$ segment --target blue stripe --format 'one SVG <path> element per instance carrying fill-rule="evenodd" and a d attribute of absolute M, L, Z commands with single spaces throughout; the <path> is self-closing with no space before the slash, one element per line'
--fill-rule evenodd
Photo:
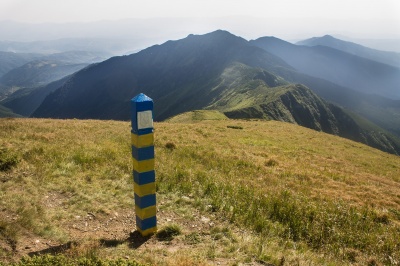
<path fill-rule="evenodd" d="M 133 178 L 135 183 L 139 185 L 142 185 L 150 183 L 155 182 L 155 170 L 147 172 L 139 173 L 135 171 L 133 171 Z"/>
<path fill-rule="evenodd" d="M 148 128 L 137 130 L 139 129 L 135 128 L 132 127 L 131 133 L 138 135 L 143 135 L 153 133 L 153 128 Z"/>
<path fill-rule="evenodd" d="M 142 148 L 138 148 L 133 145 L 132 146 L 132 157 L 138 161 L 146 160 L 155 158 L 154 157 L 154 146 L 151 146 Z"/>
<path fill-rule="evenodd" d="M 149 207 L 155 205 L 156 205 L 156 195 L 154 194 L 148 195 L 141 197 L 134 193 L 135 201 L 135 205 L 139 206 L 138 207 L 143 209 L 144 208 Z"/>
<path fill-rule="evenodd" d="M 155 216 L 142 220 L 137 216 L 136 217 L 136 224 L 142 231 L 155 227 L 157 225 L 157 221 L 156 216 Z"/>

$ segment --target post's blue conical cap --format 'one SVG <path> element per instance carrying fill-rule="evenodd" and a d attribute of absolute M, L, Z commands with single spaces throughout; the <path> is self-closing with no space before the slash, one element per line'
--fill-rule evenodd
<path fill-rule="evenodd" d="M 135 96 L 135 97 L 130 100 L 133 102 L 139 102 L 154 101 L 151 98 L 146 95 L 142 93 L 139 94 Z"/>

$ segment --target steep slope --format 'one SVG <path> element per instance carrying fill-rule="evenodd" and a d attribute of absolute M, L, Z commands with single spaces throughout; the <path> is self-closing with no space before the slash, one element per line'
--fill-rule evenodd
<path fill-rule="evenodd" d="M 61 79 L 43 86 L 33 88 L 29 88 L 21 89 L 10 95 L 4 100 L 0 102 L 4 106 L 12 110 L 13 112 L 23 116 L 28 117 L 38 108 L 45 98 L 48 95 L 63 85 L 69 78 L 69 76 Z"/>
<path fill-rule="evenodd" d="M 51 54 L 20 54 L 0 52 L 0 59 L 5 60 L 0 62 L 0 68 L 8 70 L 0 76 L 0 100 L 5 99 L 18 90 L 22 88 L 31 88 L 44 85 L 69 75 L 81 69 L 91 63 L 99 62 L 111 56 L 107 53 L 103 52 L 83 51 L 70 51 L 66 52 Z M 24 62 L 20 60 L 25 59 Z"/>
<path fill-rule="evenodd" d="M 21 117 L 21 116 L 15 113 L 10 109 L 0 104 L 0 118 L 9 117 Z"/>
<path fill-rule="evenodd" d="M 391 153 L 400 154 L 400 141 L 384 130 L 371 123 L 367 124 L 365 120 L 354 114 L 350 115 L 340 108 L 323 100 L 314 93 L 308 88 L 303 85 L 297 84 L 289 84 L 280 78 L 261 69 L 251 68 L 242 64 L 236 63 L 227 68 L 221 76 L 221 83 L 213 89 L 220 93 L 211 104 L 205 108 L 212 110 L 218 110 L 224 113 L 228 118 L 245 119 L 262 119 L 283 121 L 301 125 L 308 128 L 340 136 L 367 144 L 371 146 Z"/>
<path fill-rule="evenodd" d="M 349 88 L 337 86 L 333 83 L 328 83 L 324 80 L 320 80 L 302 75 L 296 74 L 291 77 L 291 81 L 305 84 L 320 96 L 329 101 L 344 107 L 370 120 L 381 127 L 400 137 L 400 100 L 394 100 L 379 96 L 361 93 Z M 319 52 L 318 48 L 314 47 L 307 47 L 295 45 L 273 37 L 264 37 L 250 42 L 268 51 L 284 58 L 295 67 L 299 68 L 301 72 L 304 70 L 310 72 L 319 71 L 317 72 L 326 71 L 325 75 L 334 75 L 337 71 L 330 62 L 331 58 L 326 55 Z"/>
<path fill-rule="evenodd" d="M 256 118 L 269 119 L 288 122 L 304 126 L 308 128 L 340 136 L 357 141 L 390 153 L 400 154 L 400 141 L 396 138 L 376 126 L 368 127 L 362 124 L 359 117 L 354 115 L 352 117 L 340 108 L 321 99 L 310 90 L 302 85 L 289 85 L 275 88 L 271 97 L 260 105 L 255 105 L 244 108 L 229 111 L 224 113 L 231 118 Z"/>
<path fill-rule="evenodd" d="M 400 68 L 400 53 L 383 51 L 378 50 L 370 48 L 351 42 L 341 40 L 329 35 L 326 35 L 321 37 L 315 37 L 301 41 L 297 42 L 296 45 L 313 46 L 325 46 L 333 48 L 351 54 L 386 64 L 394 66 Z"/>
<path fill-rule="evenodd" d="M 393 99 L 400 99 L 400 69 L 395 67 L 350 54 L 336 49 L 324 46 L 316 46 L 310 47 L 295 45 L 289 43 L 273 37 L 262 37 L 250 43 L 280 57 L 299 71 L 309 75 L 327 80 L 339 85 L 354 89 L 363 93 L 376 94 Z"/>

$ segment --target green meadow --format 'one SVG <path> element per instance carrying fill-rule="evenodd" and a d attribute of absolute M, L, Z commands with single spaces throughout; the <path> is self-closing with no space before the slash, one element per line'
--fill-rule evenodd
<path fill-rule="evenodd" d="M 203 111 L 161 123 L 155 123 L 155 132 L 158 234 L 147 238 L 140 237 L 135 230 L 130 133 L 130 122 L 84 120 L 14 119 L 0 119 L 0 264 L 11 265 L 398 265 L 400 261 L 400 157 L 383 152 L 353 141 L 283 122 L 230 120 L 215 113 L 209 114 Z"/>

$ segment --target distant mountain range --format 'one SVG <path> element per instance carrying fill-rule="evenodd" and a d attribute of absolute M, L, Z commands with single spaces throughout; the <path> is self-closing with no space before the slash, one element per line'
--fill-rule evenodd
<path fill-rule="evenodd" d="M 28 63 L 20 67 L 14 69 L 3 75 L 0 79 L 0 86 L 4 87 L 13 88 L 11 87 L 25 88 L 41 86 L 60 79 L 73 73 L 87 66 L 89 64 L 69 64 L 61 61 L 47 60 L 36 60 Z"/>
<path fill-rule="evenodd" d="M 14 113 L 27 117 L 30 117 L 35 110 L 40 106 L 45 98 L 52 92 L 56 90 L 62 86 L 69 78 L 69 75 L 61 79 L 42 86 L 31 88 L 24 88 L 17 91 L 11 95 L 1 102 L 5 108 L 11 108 Z"/>
<path fill-rule="evenodd" d="M 273 119 L 294 123 L 317 130 L 349 138 L 392 153 L 400 154 L 400 141 L 394 134 L 400 133 L 400 120 L 394 122 L 400 113 L 400 105 L 398 101 L 384 98 L 398 95 L 384 75 L 397 74 L 398 68 L 325 46 L 310 47 L 294 45 L 275 38 L 262 38 L 250 42 L 228 32 L 219 30 L 205 35 L 190 35 L 183 39 L 153 46 L 128 56 L 113 57 L 105 61 L 91 65 L 58 82 L 32 90 L 26 89 L 5 99 L 2 104 L 13 111 L 36 117 L 128 120 L 130 116 L 130 99 L 137 94 L 143 92 L 155 101 L 154 119 L 160 121 L 184 112 L 200 109 L 217 110 L 232 118 L 259 119 Z M 330 65 L 335 63 L 337 68 L 345 65 L 359 84 L 363 82 L 357 79 L 368 78 L 372 81 L 380 80 L 379 87 L 355 88 L 336 82 L 343 73 Z M 374 122 L 386 114 L 388 119 L 377 126 Z M 371 96 L 366 92 L 385 95 L 381 97 Z M 368 117 L 369 110 L 377 110 L 376 114 Z M 369 71 L 367 77 L 362 71 Z"/>
<path fill-rule="evenodd" d="M 38 54 L 26 53 L 20 53 L 8 52 L 0 51 L 0 77 L 9 71 L 13 69 L 21 66 L 40 57 L 40 55 Z"/>
<path fill-rule="evenodd" d="M 85 38 L 65 38 L 53 40 L 39 41 L 27 41 L 23 42 L 13 41 L 0 41 L 0 51 L 15 53 L 53 54 L 66 53 L 73 51 L 87 51 L 94 53 L 111 56 L 123 54 L 129 51 L 133 51 L 138 50 L 137 44 L 138 40 L 134 39 L 115 39 L 93 38 Z"/>
<path fill-rule="evenodd" d="M 350 43 L 346 47 L 346 43 L 342 43 L 333 38 L 329 38 L 333 46 L 340 46 L 335 44 L 341 44 L 342 50 L 320 45 L 314 46 L 304 46 L 292 44 L 273 37 L 264 37 L 250 42 L 250 43 L 278 56 L 283 59 L 297 70 L 309 75 L 327 80 L 339 85 L 354 89 L 361 92 L 372 94 L 378 94 L 385 97 L 396 99 L 400 99 L 400 70 L 399 68 L 358 56 L 353 54 L 366 54 L 366 51 L 375 51 L 365 49 L 361 46 L 356 46 Z M 381 58 L 383 62 L 392 53 L 386 52 L 381 52 L 381 54 L 373 54 L 372 52 L 368 54 Z M 352 53 L 343 52 L 350 49 Z M 321 39 L 317 39 L 312 43 L 315 43 Z M 400 65 L 400 55 L 398 64 Z M 324 37 L 323 40 L 328 37 Z"/>
<path fill-rule="evenodd" d="M 280 57 L 300 72 L 329 81 L 343 86 L 330 86 L 325 83 L 315 84 L 306 79 L 299 79 L 296 81 L 307 85 L 325 99 L 341 106 L 367 118 L 378 125 L 400 136 L 400 98 L 400 69 L 380 62 L 385 62 L 389 57 L 393 58 L 392 62 L 397 62 L 400 54 L 375 50 L 354 43 L 342 41 L 329 36 L 313 38 L 298 43 L 312 46 L 295 45 L 274 37 L 264 37 L 249 42 Z M 370 60 L 376 58 L 378 61 Z"/>
<path fill-rule="evenodd" d="M 108 55 L 104 53 L 83 51 L 70 51 L 66 52 L 53 54 L 22 54 L 10 52 L 0 52 L 0 80 L 0 99 L 5 98 L 12 93 L 24 88 L 32 88 L 46 85 L 52 82 L 63 78 L 83 68 L 92 63 L 102 61 L 108 57 Z"/>
<path fill-rule="evenodd" d="M 324 46 L 329 47 L 354 55 L 389 65 L 400 67 L 400 53 L 396 52 L 392 52 L 382 51 L 363 46 L 359 44 L 351 42 L 341 40 L 329 35 L 326 35 L 322 37 L 316 37 L 297 42 L 296 44 L 306 46 Z"/>

